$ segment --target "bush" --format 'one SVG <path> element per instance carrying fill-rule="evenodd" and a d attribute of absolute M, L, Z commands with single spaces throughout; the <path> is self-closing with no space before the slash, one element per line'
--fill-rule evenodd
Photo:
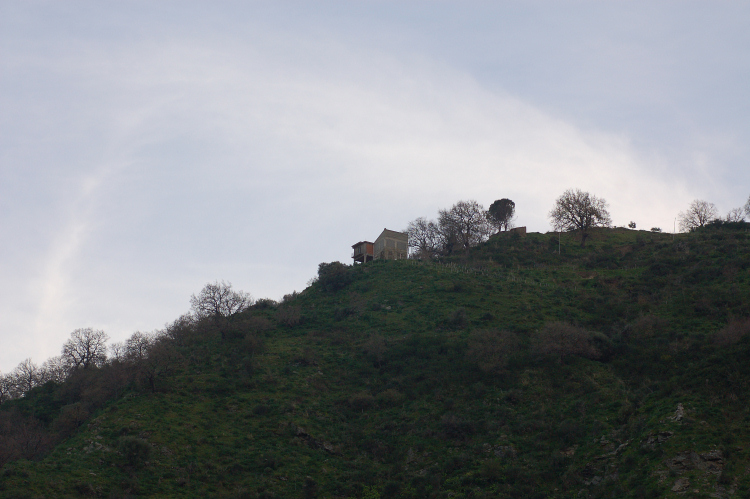
<path fill-rule="evenodd" d="M 262 298 L 257 300 L 251 308 L 257 310 L 264 310 L 277 308 L 278 304 L 275 300 L 268 298 Z"/>
<path fill-rule="evenodd" d="M 498 373 L 504 371 L 508 364 L 510 358 L 518 352 L 520 343 L 517 335 L 511 332 L 506 331 L 488 330 L 479 330 L 470 334 L 468 342 L 467 358 L 472 362 L 477 364 L 480 370 L 487 373 Z"/>
<path fill-rule="evenodd" d="M 468 316 L 466 310 L 462 307 L 458 307 L 451 313 L 447 320 L 447 324 L 453 327 L 458 328 L 465 328 L 468 324 Z"/>
<path fill-rule="evenodd" d="M 733 319 L 723 328 L 717 331 L 714 335 L 714 343 L 719 346 L 726 346 L 736 344 L 745 336 L 750 332 L 750 318 L 746 318 L 742 319 Z"/>
<path fill-rule="evenodd" d="M 348 400 L 348 405 L 352 408 L 356 410 L 363 410 L 368 409 L 373 406 L 374 402 L 374 397 L 370 393 L 362 391 L 364 392 L 359 392 L 351 396 Z"/>
<path fill-rule="evenodd" d="M 385 339 L 381 335 L 375 334 L 368 339 L 363 346 L 363 352 L 369 360 L 371 360 L 374 366 L 381 367 L 385 359 L 385 356 L 388 350 Z"/>
<path fill-rule="evenodd" d="M 648 315 L 642 315 L 630 323 L 626 325 L 622 333 L 623 338 L 627 340 L 639 340 L 655 336 L 657 333 L 662 332 L 669 326 L 669 320 L 653 315 Z"/>
<path fill-rule="evenodd" d="M 242 344 L 242 348 L 243 352 L 252 356 L 262 352 L 264 345 L 263 339 L 258 335 L 254 333 L 247 333 Z"/>
<path fill-rule="evenodd" d="M 403 394 L 396 390 L 391 388 L 384 391 L 378 394 L 376 398 L 379 404 L 386 406 L 394 406 L 399 404 L 403 402 L 405 398 Z"/>
<path fill-rule="evenodd" d="M 276 315 L 277 321 L 283 325 L 290 327 L 296 326 L 300 324 L 301 320 L 301 307 L 297 306 L 293 306 L 285 305 L 277 310 Z"/>
<path fill-rule="evenodd" d="M 470 435 L 474 432 L 474 426 L 471 421 L 468 421 L 453 413 L 449 412 L 443 415 L 440 420 L 440 424 L 446 436 L 453 438 L 458 438 Z"/>
<path fill-rule="evenodd" d="M 580 422 L 574 419 L 565 419 L 558 425 L 557 432 L 558 436 L 565 445 L 570 445 L 581 439 L 585 434 L 585 429 L 580 423 Z"/>
<path fill-rule="evenodd" d="M 118 442 L 118 449 L 122 454 L 128 464 L 132 466 L 137 466 L 141 465 L 147 461 L 151 454 L 151 446 L 145 440 L 132 436 L 122 436 Z"/>
<path fill-rule="evenodd" d="M 330 263 L 320 263 L 318 270 L 318 283 L 323 290 L 327 292 L 335 292 L 347 286 L 352 280 L 351 268 L 339 262 L 332 262 Z"/>
<path fill-rule="evenodd" d="M 592 341 L 595 335 L 587 330 L 562 322 L 554 322 L 546 324 L 541 330 L 537 332 L 534 338 L 534 349 L 536 353 L 547 356 L 557 357 L 559 362 L 563 362 L 565 357 L 572 355 L 578 356 L 590 359 L 597 359 L 601 357 L 601 352 L 593 346 Z"/>

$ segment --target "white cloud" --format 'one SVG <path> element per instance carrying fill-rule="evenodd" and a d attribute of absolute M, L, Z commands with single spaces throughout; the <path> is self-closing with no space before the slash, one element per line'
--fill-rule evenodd
<path fill-rule="evenodd" d="M 21 205 L 38 204 L 27 220 L 30 228 L 50 214 L 61 222 L 44 233 L 45 252 L 15 268 L 4 268 L 0 274 L 5 283 L 37 282 L 33 291 L 17 294 L 4 284 L 1 367 L 7 371 L 22 358 L 53 355 L 72 328 L 104 327 L 116 340 L 137 329 L 157 328 L 186 310 L 189 295 L 209 280 L 226 279 L 256 295 L 278 297 L 304 285 L 319 261 L 348 260 L 350 243 L 375 236 L 385 226 L 398 230 L 418 216 L 428 216 L 460 199 L 476 199 L 486 204 L 505 196 L 517 201 L 518 222 L 540 232 L 548 229 L 546 214 L 556 197 L 569 187 L 579 187 L 609 199 L 616 224 L 636 220 L 640 227 L 670 227 L 675 209 L 691 200 L 688 185 L 659 177 L 659 162 L 632 149 L 627 137 L 577 128 L 514 96 L 486 89 L 465 73 L 430 60 L 394 55 L 312 39 L 281 40 L 255 32 L 253 42 L 171 39 L 166 42 L 96 47 L 72 44 L 51 58 L 14 59 L 13 71 L 28 71 L 42 83 L 38 94 L 26 94 L 17 109 L 38 100 L 35 115 L 21 127 L 31 131 L 41 119 L 49 136 L 15 150 L 7 165 L 21 165 L 34 147 L 45 148 L 45 162 L 33 166 L 40 177 L 53 170 L 65 180 L 57 185 L 68 194 L 46 199 L 42 190 L 16 194 L 12 185 L 1 189 Z M 29 302 L 39 304 L 33 321 L 29 321 Z"/>

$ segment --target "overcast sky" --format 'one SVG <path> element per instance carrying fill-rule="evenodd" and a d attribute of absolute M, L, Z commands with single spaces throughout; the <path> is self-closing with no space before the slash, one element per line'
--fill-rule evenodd
<path fill-rule="evenodd" d="M 351 243 L 375 239 L 384 227 L 399 231 L 418 216 L 430 217 L 459 200 L 475 199 L 486 206 L 505 196 L 516 201 L 518 223 L 533 231 L 550 231 L 547 213 L 564 189 L 581 188 L 608 200 L 614 224 L 672 230 L 675 216 L 696 197 L 714 202 L 722 213 L 744 204 L 750 194 L 750 2 L 602 2 L 338 1 L 326 2 L 12 1 L 0 0 L 0 371 L 7 372 L 28 356 L 38 363 L 55 354 L 76 327 L 102 328 L 115 340 L 163 326 L 189 310 L 189 297 L 208 282 L 223 279 L 257 297 L 275 298 L 304 287 L 322 261 L 350 261 Z"/>

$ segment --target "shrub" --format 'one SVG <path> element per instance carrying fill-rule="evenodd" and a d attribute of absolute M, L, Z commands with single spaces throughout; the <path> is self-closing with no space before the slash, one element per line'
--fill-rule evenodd
<path fill-rule="evenodd" d="M 297 306 L 290 306 L 286 305 L 278 309 L 276 313 L 276 318 L 278 322 L 286 326 L 291 327 L 295 326 L 300 324 L 301 320 L 301 307 Z"/>
<path fill-rule="evenodd" d="M 268 298 L 262 298 L 257 300 L 251 308 L 258 310 L 263 310 L 277 308 L 278 304 L 275 300 Z"/>
<path fill-rule="evenodd" d="M 487 373 L 498 373 L 503 371 L 507 367 L 510 357 L 517 353 L 519 349 L 519 340 L 517 335 L 508 331 L 486 330 L 479 330 L 470 334 L 468 342 L 467 358 L 472 362 L 477 364 L 480 370 Z"/>
<path fill-rule="evenodd" d="M 363 352 L 367 358 L 371 360 L 376 367 L 380 367 L 383 363 L 388 349 L 385 340 L 382 336 L 375 334 L 368 339 L 363 346 Z"/>
<path fill-rule="evenodd" d="M 384 391 L 378 394 L 376 398 L 379 404 L 386 406 L 392 406 L 397 405 L 403 402 L 405 398 L 403 394 L 396 390 L 391 388 Z"/>
<path fill-rule="evenodd" d="M 732 319 L 726 326 L 714 333 L 714 343 L 719 346 L 725 346 L 732 345 L 738 342 L 750 332 L 750 318 L 744 318 L 742 319 Z"/>
<path fill-rule="evenodd" d="M 574 419 L 566 419 L 560 423 L 557 429 L 557 435 L 565 445 L 570 445 L 574 443 L 584 436 L 585 432 L 584 428 L 580 423 L 580 422 Z"/>
<path fill-rule="evenodd" d="M 363 410 L 368 409 L 373 406 L 374 402 L 374 397 L 368 392 L 363 391 L 357 393 L 353 395 L 348 399 L 348 403 L 351 408 L 358 410 Z"/>
<path fill-rule="evenodd" d="M 447 320 L 447 324 L 456 328 L 465 328 L 468 324 L 468 318 L 466 310 L 462 307 L 458 307 L 451 313 Z"/>
<path fill-rule="evenodd" d="M 504 478 L 504 468 L 503 463 L 496 459 L 492 459 L 483 462 L 480 468 L 480 474 L 486 479 L 491 482 L 500 481 Z"/>
<path fill-rule="evenodd" d="M 258 335 L 252 332 L 246 334 L 244 338 L 242 345 L 243 352 L 253 356 L 259 353 L 263 350 L 264 343 L 262 338 Z"/>
<path fill-rule="evenodd" d="M 627 340 L 634 339 L 642 339 L 654 336 L 658 333 L 665 330 L 669 324 L 669 320 L 650 314 L 648 315 L 642 315 L 624 327 L 622 334 L 623 338 Z"/>
<path fill-rule="evenodd" d="M 565 357 L 572 355 L 578 356 L 590 359 L 599 359 L 602 353 L 592 345 L 592 341 L 594 334 L 584 329 L 562 322 L 553 322 L 545 324 L 541 330 L 537 332 L 534 338 L 534 350 L 541 355 L 557 357 L 559 362 L 563 362 Z"/>
<path fill-rule="evenodd" d="M 444 432 L 447 437 L 457 438 L 466 436 L 472 434 L 474 430 L 474 426 L 471 421 L 467 421 L 454 413 L 448 412 L 443 415 L 440 420 L 440 424 Z"/>
<path fill-rule="evenodd" d="M 150 456 L 151 452 L 151 446 L 145 440 L 132 436 L 122 436 L 118 441 L 118 449 L 122 454 L 128 464 L 132 466 L 138 466 L 146 462 Z"/>
<path fill-rule="evenodd" d="M 318 364 L 317 355 L 315 351 L 309 347 L 305 347 L 295 357 L 294 361 L 302 366 L 317 366 Z"/>
<path fill-rule="evenodd" d="M 333 262 L 329 263 L 320 263 L 318 270 L 318 283 L 323 290 L 327 292 L 335 292 L 347 286 L 352 280 L 352 275 L 349 267 L 339 262 Z"/>

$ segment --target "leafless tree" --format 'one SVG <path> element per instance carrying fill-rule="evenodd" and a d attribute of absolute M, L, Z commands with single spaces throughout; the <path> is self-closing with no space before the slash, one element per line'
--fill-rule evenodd
<path fill-rule="evenodd" d="M 750 197 L 748 197 L 748 199 L 744 206 L 744 210 L 745 214 L 749 219 L 750 217 Z"/>
<path fill-rule="evenodd" d="M 69 366 L 61 356 L 56 356 L 48 359 L 41 366 L 42 379 L 41 384 L 51 381 L 59 384 L 64 382 L 67 378 L 69 373 Z"/>
<path fill-rule="evenodd" d="M 252 305 L 253 301 L 250 294 L 240 291 L 233 291 L 231 283 L 220 282 L 216 281 L 205 285 L 198 296 L 192 295 L 190 301 L 195 315 L 199 318 L 206 318 L 211 317 L 215 318 L 224 317 L 228 317 L 234 314 L 242 311 Z"/>
<path fill-rule="evenodd" d="M 466 250 L 486 240 L 492 232 L 492 228 L 487 220 L 483 206 L 474 200 L 460 201 L 453 205 L 449 210 L 439 210 L 438 224 L 445 243 L 450 244 L 451 237 L 455 239 L 460 248 Z"/>
<path fill-rule="evenodd" d="M 690 205 L 686 211 L 678 213 L 678 224 L 681 231 L 687 232 L 704 226 L 718 217 L 718 210 L 714 204 L 703 200 L 694 200 Z"/>
<path fill-rule="evenodd" d="M 71 337 L 64 345 L 62 351 L 62 356 L 65 362 L 69 364 L 73 369 L 87 369 L 91 367 L 97 367 L 102 365 L 106 359 L 106 353 L 107 349 L 106 342 L 109 338 L 104 331 L 90 328 L 85 328 L 76 330 L 71 333 Z"/>
<path fill-rule="evenodd" d="M 743 222 L 745 219 L 744 212 L 744 208 L 736 208 L 729 211 L 725 218 L 726 222 Z"/>
<path fill-rule="evenodd" d="M 17 387 L 18 391 L 25 394 L 35 387 L 40 385 L 41 377 L 41 369 L 29 358 L 27 358 L 18 365 L 13 371 L 11 375 Z"/>
<path fill-rule="evenodd" d="M 116 342 L 109 345 L 109 353 L 110 353 L 109 357 L 110 361 L 125 362 L 125 342 Z"/>
<path fill-rule="evenodd" d="M 407 229 L 409 245 L 413 250 L 413 254 L 416 258 L 425 259 L 434 258 L 441 250 L 441 239 L 440 230 L 436 222 L 427 220 L 423 217 L 421 217 L 409 222 Z"/>
<path fill-rule="evenodd" d="M 16 384 L 13 378 L 10 373 L 4 375 L 0 374 L 0 404 L 8 401 L 18 397 L 19 395 L 17 389 Z"/>
<path fill-rule="evenodd" d="M 0 411 L 0 467 L 4 466 L 7 462 L 16 460 L 21 458 L 34 459 L 48 450 L 52 443 L 52 439 L 37 420 L 31 416 L 22 415 L 18 410 Z"/>
<path fill-rule="evenodd" d="M 125 360 L 137 362 L 148 357 L 149 351 L 155 340 L 155 336 L 137 331 L 126 340 L 125 345 Z"/>
<path fill-rule="evenodd" d="M 154 392 L 158 381 L 167 376 L 174 370 L 180 358 L 178 354 L 167 336 L 154 337 L 148 348 L 148 352 L 147 356 L 136 363 L 139 378 Z"/>
<path fill-rule="evenodd" d="M 490 224 L 497 229 L 498 233 L 502 230 L 508 231 L 507 230 L 513 227 L 513 222 L 515 214 L 515 204 L 512 200 L 505 198 L 494 201 L 490 206 L 487 212 L 487 218 Z"/>
<path fill-rule="evenodd" d="M 581 235 L 581 246 L 584 246 L 590 229 L 596 227 L 611 227 L 611 219 L 606 201 L 581 190 L 577 189 L 568 189 L 556 201 L 553 208 L 548 215 L 555 230 L 579 231 Z"/>

